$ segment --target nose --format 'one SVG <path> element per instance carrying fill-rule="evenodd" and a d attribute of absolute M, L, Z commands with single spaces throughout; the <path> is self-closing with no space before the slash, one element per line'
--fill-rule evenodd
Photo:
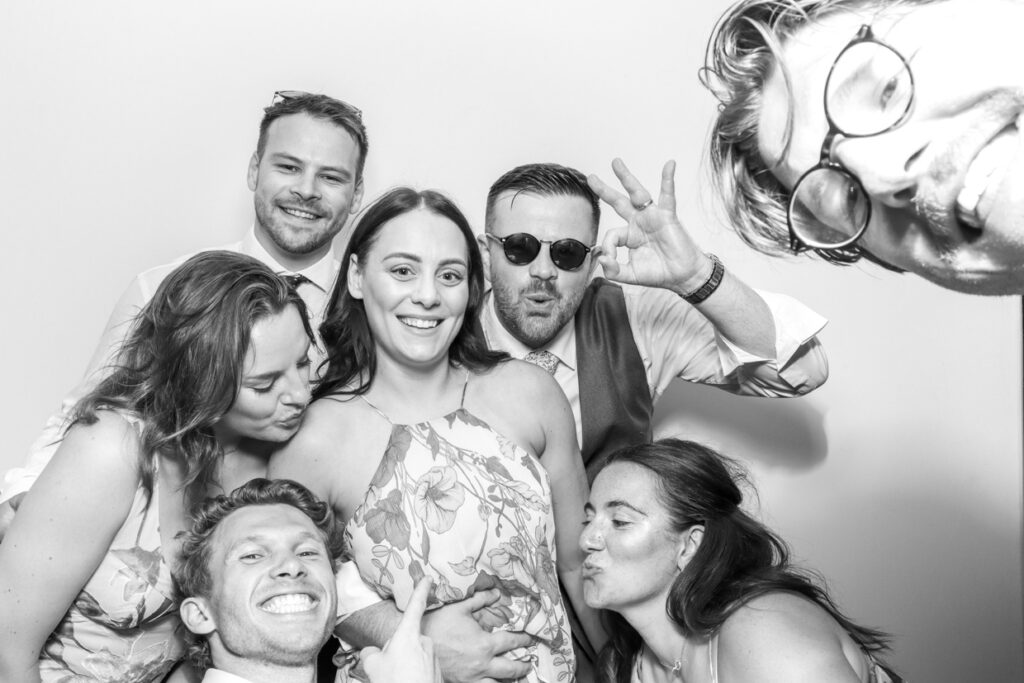
<path fill-rule="evenodd" d="M 286 404 L 294 406 L 305 406 L 311 401 L 310 366 L 304 366 L 296 368 L 289 378 L 289 385 L 287 390 L 283 395 L 283 400 Z"/>
<path fill-rule="evenodd" d="M 432 277 L 422 276 L 417 282 L 411 297 L 412 301 L 426 308 L 431 308 L 437 306 L 440 302 L 439 294 L 436 283 Z"/>
<path fill-rule="evenodd" d="M 585 552 L 595 552 L 603 549 L 604 543 L 603 532 L 596 520 L 593 520 L 584 527 L 580 535 L 579 542 L 580 549 Z"/>
<path fill-rule="evenodd" d="M 297 578 L 306 575 L 306 568 L 302 561 L 292 552 L 288 552 L 282 554 L 274 566 L 272 572 L 274 577 L 283 578 Z"/>
<path fill-rule="evenodd" d="M 319 199 L 320 193 L 317 181 L 316 174 L 312 172 L 303 172 L 296 177 L 294 184 L 291 186 L 291 192 L 304 200 Z"/>
<path fill-rule="evenodd" d="M 543 280 L 548 280 L 556 278 L 558 270 L 550 258 L 550 245 L 542 242 L 538 255 L 529 265 L 529 272 L 532 277 Z"/>
<path fill-rule="evenodd" d="M 859 178 L 866 192 L 872 200 L 893 208 L 906 208 L 911 206 L 920 181 L 927 171 L 926 164 L 928 141 L 923 139 L 908 125 L 888 133 L 866 138 L 841 138 L 834 144 L 831 157 L 843 165 Z"/>

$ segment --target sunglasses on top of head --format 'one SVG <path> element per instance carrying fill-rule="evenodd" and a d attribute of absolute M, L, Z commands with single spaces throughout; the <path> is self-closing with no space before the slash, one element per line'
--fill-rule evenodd
<path fill-rule="evenodd" d="M 588 246 L 576 239 L 566 238 L 553 241 L 549 240 L 541 240 L 528 233 L 515 233 L 502 238 L 486 232 L 485 236 L 502 244 L 505 257 L 511 263 L 517 265 L 527 265 L 533 262 L 540 252 L 542 244 L 548 244 L 550 257 L 555 266 L 562 270 L 571 271 L 578 269 L 582 266 L 588 254 L 595 249 L 596 245 Z"/>

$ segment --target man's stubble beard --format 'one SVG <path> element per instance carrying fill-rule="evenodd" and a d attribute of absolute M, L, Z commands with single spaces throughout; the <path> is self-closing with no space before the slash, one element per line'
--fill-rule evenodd
<path fill-rule="evenodd" d="M 533 349 L 539 348 L 550 342 L 566 324 L 570 324 L 585 293 L 585 287 L 565 295 L 560 295 L 552 284 L 546 283 L 518 290 L 492 282 L 492 296 L 497 317 L 506 330 L 522 343 Z M 556 302 L 550 316 L 528 315 L 516 302 L 529 292 L 543 292 L 555 298 Z"/>
<path fill-rule="evenodd" d="M 345 224 L 344 220 L 332 222 L 329 228 L 320 232 L 307 231 L 297 232 L 283 225 L 275 220 L 272 208 L 262 198 L 256 197 L 254 203 L 257 222 L 262 227 L 265 234 L 281 251 L 289 255 L 302 256 L 312 253 L 331 243 L 336 235 L 340 233 Z"/>

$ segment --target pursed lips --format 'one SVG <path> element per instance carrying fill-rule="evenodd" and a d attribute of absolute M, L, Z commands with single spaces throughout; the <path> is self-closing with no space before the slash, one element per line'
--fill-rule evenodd
<path fill-rule="evenodd" d="M 299 411 L 292 414 L 287 417 L 278 420 L 278 424 L 284 426 L 292 426 L 300 421 L 304 415 L 304 411 Z"/>

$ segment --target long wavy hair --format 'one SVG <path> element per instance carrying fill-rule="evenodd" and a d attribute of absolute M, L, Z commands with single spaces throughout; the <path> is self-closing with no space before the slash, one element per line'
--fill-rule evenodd
<path fill-rule="evenodd" d="M 363 301 L 353 298 L 348 289 L 348 275 L 353 254 L 361 266 L 365 267 L 368 254 L 386 224 L 401 215 L 420 209 L 426 210 L 453 221 L 465 238 L 469 261 L 467 277 L 469 288 L 468 301 L 462 326 L 450 347 L 448 355 L 450 363 L 476 371 L 485 370 L 508 358 L 506 353 L 489 350 L 479 322 L 479 314 L 485 294 L 482 261 L 472 230 L 463 214 L 453 202 L 441 193 L 431 190 L 418 191 L 408 187 L 398 187 L 384 194 L 368 208 L 355 227 L 341 263 L 341 269 L 320 330 L 327 352 L 326 368 L 314 392 L 314 398 L 337 394 L 348 395 L 364 394 L 369 390 L 376 372 L 376 345 L 367 320 Z"/>
<path fill-rule="evenodd" d="M 312 338 L 304 303 L 294 289 L 262 263 L 250 257 L 229 251 L 206 251 L 190 258 L 165 278 L 155 294 L 136 317 L 108 374 L 74 409 L 72 421 L 93 424 L 102 409 L 117 409 L 133 414 L 142 420 L 142 445 L 139 466 L 142 485 L 152 493 L 156 453 L 162 452 L 181 460 L 185 466 L 185 494 L 190 511 L 201 502 L 214 479 L 223 451 L 214 434 L 214 424 L 230 409 L 238 393 L 253 326 L 262 319 L 281 313 L 288 306 L 296 306 L 308 335 Z"/>
<path fill-rule="evenodd" d="M 758 149 L 758 127 L 766 81 L 778 64 L 787 91 L 792 94 L 792 76 L 780 58 L 785 42 L 803 27 L 828 15 L 848 9 L 890 9 L 897 5 L 920 5 L 938 0 L 901 0 L 885 2 L 881 0 L 741 0 L 728 9 L 718 20 L 707 45 L 701 81 L 719 101 L 718 114 L 712 128 L 709 155 L 713 179 L 731 226 L 748 245 L 761 252 L 776 256 L 790 254 L 787 215 L 790 192 L 775 176 Z M 899 271 L 856 245 L 841 248 L 808 250 L 830 262 L 846 266 L 864 258 L 890 270 Z M 793 132 L 792 109 L 790 105 L 787 113 L 783 157 L 788 151 Z"/>
<path fill-rule="evenodd" d="M 816 573 L 792 566 L 787 543 L 740 508 L 743 499 L 740 484 L 747 481 L 740 465 L 699 443 L 675 439 L 664 439 L 651 443 L 623 448 L 608 455 L 599 468 L 620 462 L 635 464 L 648 470 L 657 478 L 656 498 L 668 513 L 675 533 L 699 524 L 704 526 L 703 538 L 694 556 L 673 582 L 666 604 L 666 613 L 685 635 L 705 638 L 714 635 L 734 612 L 756 597 L 775 591 L 793 592 L 812 600 L 834 618 L 864 649 L 873 652 L 887 649 L 887 634 L 857 624 L 844 615 L 829 596 L 822 578 Z M 599 657 L 599 668 L 612 682 L 627 683 L 643 639 L 621 615 L 605 610 L 606 629 L 611 638 Z"/>

